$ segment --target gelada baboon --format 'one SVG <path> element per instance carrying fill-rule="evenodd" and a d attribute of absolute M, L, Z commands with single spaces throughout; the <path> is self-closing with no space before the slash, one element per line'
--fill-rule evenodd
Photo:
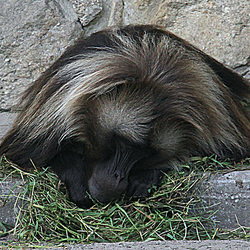
<path fill-rule="evenodd" d="M 74 46 L 69 47 L 63 55 L 36 81 L 25 92 L 21 103 L 23 108 L 13 127 L 6 136 L 0 148 L 0 154 L 6 153 L 7 158 L 23 167 L 29 167 L 32 161 L 38 168 L 49 164 L 66 185 L 69 192 L 70 199 L 79 206 L 88 207 L 91 203 L 88 193 L 96 200 L 106 203 L 124 194 L 130 197 L 144 197 L 148 195 L 148 190 L 153 184 L 158 185 L 162 171 L 173 168 L 192 155 L 206 155 L 215 154 L 222 158 L 228 157 L 241 158 L 249 156 L 249 136 L 250 121 L 240 102 L 249 96 L 249 83 L 241 77 L 195 47 L 173 34 L 155 26 L 140 25 L 108 29 L 79 40 Z"/>

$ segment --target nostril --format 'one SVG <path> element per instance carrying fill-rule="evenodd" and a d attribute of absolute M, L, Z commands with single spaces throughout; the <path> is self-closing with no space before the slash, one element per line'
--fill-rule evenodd
<path fill-rule="evenodd" d="M 116 179 L 120 179 L 120 175 L 117 173 L 114 174 L 114 175 Z"/>
<path fill-rule="evenodd" d="M 119 183 L 124 180 L 124 176 L 118 173 L 114 173 L 114 175 L 116 182 L 120 182 Z"/>

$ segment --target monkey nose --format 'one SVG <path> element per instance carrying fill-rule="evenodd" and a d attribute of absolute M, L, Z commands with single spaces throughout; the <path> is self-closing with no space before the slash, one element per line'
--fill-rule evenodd
<path fill-rule="evenodd" d="M 97 188 L 99 189 L 93 188 L 93 187 L 89 190 L 92 197 L 99 202 L 104 203 L 108 203 L 118 198 L 124 192 L 122 192 L 114 187 L 111 188 L 110 186 L 104 186 L 101 188 Z"/>
<path fill-rule="evenodd" d="M 117 173 L 113 173 L 112 177 L 110 176 L 106 178 L 99 179 L 91 178 L 89 181 L 89 191 L 92 197 L 96 200 L 102 203 L 107 203 L 116 199 L 122 195 L 125 191 L 127 187 L 127 182 L 124 177 L 120 173 L 116 172 Z"/>

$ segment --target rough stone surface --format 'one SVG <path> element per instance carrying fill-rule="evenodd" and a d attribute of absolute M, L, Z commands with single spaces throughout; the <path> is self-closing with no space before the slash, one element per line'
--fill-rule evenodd
<path fill-rule="evenodd" d="M 4 113 L 0 113 L 0 142 L 3 137 L 7 132 L 10 129 L 11 125 L 13 122 L 16 116 L 16 113 L 2 112 Z"/>
<path fill-rule="evenodd" d="M 110 249 L 115 250 L 123 249 L 123 250 L 127 249 L 131 249 L 140 250 L 145 249 L 149 250 L 156 249 L 167 249 L 171 250 L 176 249 L 197 249 L 201 250 L 210 249 L 230 249 L 234 250 L 238 249 L 240 250 L 245 249 L 249 249 L 250 247 L 250 243 L 248 242 L 242 241 L 236 240 L 238 241 L 219 241 L 209 240 L 207 241 L 169 241 L 163 242 L 159 241 L 153 242 L 148 242 L 128 243 L 98 244 L 94 244 L 78 246 L 67 246 L 67 249 L 72 250 L 70 249 L 75 249 L 77 250 L 82 248 L 80 247 L 84 247 L 84 249 L 96 249 L 100 250 L 102 249 L 106 250 Z"/>
<path fill-rule="evenodd" d="M 70 44 L 71 44 L 81 35 L 82 29 L 77 16 L 69 2 L 65 0 L 51 0 L 53 1 L 39 0 L 35 1 L 31 0 L 14 1 L 14 0 L 1 1 L 0 16 L 0 38 L 1 42 L 0 49 L 0 105 L 1 108 L 13 106 L 19 95 L 28 84 L 37 78 L 41 72 L 45 70 L 65 49 Z"/>
<path fill-rule="evenodd" d="M 23 181 L 19 179 L 16 179 L 8 178 L 4 181 L 1 181 L 0 184 L 0 222 L 5 223 L 9 225 L 15 225 L 17 218 L 19 210 L 19 206 L 21 206 L 21 202 L 17 202 L 18 193 L 19 194 L 22 188 Z M 1 172 L 0 175 L 1 177 Z"/>
<path fill-rule="evenodd" d="M 246 250 L 250 249 L 250 242 L 239 240 L 227 240 L 223 241 L 213 240 L 209 240 L 205 241 L 162 241 L 140 242 L 132 242 L 110 243 L 104 243 L 86 244 L 70 245 L 66 245 L 62 247 L 53 247 L 49 246 L 49 249 L 54 250 L 77 250 L 84 249 L 91 250 L 89 249 L 100 250 L 132 250 L 130 249 L 137 250 L 151 250 L 155 249 L 162 250 L 162 249 L 167 250 L 175 250 L 179 249 L 181 250 L 185 249 L 200 250 L 209 250 L 207 249 L 220 250 L 224 249 L 231 250 Z M 46 247 L 42 248 L 41 244 L 38 249 L 47 249 Z M 35 249 L 33 248 L 25 247 L 26 250 Z M 3 249 L 9 249 L 7 247 Z M 1 239 L 0 242 L 1 244 Z"/>
<path fill-rule="evenodd" d="M 246 227 L 250 227 L 250 215 L 249 211 L 250 205 L 250 170 L 244 170 L 240 171 L 235 171 L 227 173 L 218 173 L 213 175 L 209 175 L 206 180 L 202 183 L 199 190 L 203 203 L 204 207 L 210 210 L 217 211 L 212 219 L 216 221 L 216 225 L 218 228 L 229 229 L 234 229 L 241 226 Z"/>
<path fill-rule="evenodd" d="M 76 249 L 76 250 L 84 248 L 85 249 L 97 249 L 101 250 L 102 249 L 106 250 L 113 249 L 111 250 L 130 249 L 140 250 L 145 249 L 149 250 L 156 249 L 197 249 L 201 250 L 210 249 L 230 249 L 234 250 L 239 249 L 239 250 L 246 249 L 250 249 L 250 242 L 240 241 L 239 240 L 235 241 L 216 241 L 210 240 L 208 241 L 172 241 L 168 241 L 164 242 L 160 241 L 153 242 L 148 242 L 126 243 L 115 243 L 97 244 L 99 243 L 94 244 L 77 246 L 67 246 L 67 249 L 71 250 Z"/>
<path fill-rule="evenodd" d="M 82 25 L 84 26 L 88 25 L 91 21 L 95 19 L 98 14 L 102 11 L 102 1 L 100 0 L 69 0 L 73 5 L 73 7 L 78 16 L 79 19 Z"/>
<path fill-rule="evenodd" d="M 162 25 L 171 31 L 197 46 L 220 61 L 232 67 L 249 64 L 250 30 L 249 21 L 250 1 L 234 0 L 213 0 L 209 1 L 189 0 L 182 1 L 176 0 L 149 0 L 133 1 L 125 0 L 123 13 L 124 23 L 152 23 Z"/>
<path fill-rule="evenodd" d="M 96 32 L 111 26 L 118 25 L 122 25 L 127 24 L 123 22 L 123 15 L 124 5 L 123 0 L 107 0 L 103 2 L 102 9 L 102 10 L 96 17 L 89 25 L 83 27 L 85 34 L 85 35 L 89 35 L 94 32 Z"/>

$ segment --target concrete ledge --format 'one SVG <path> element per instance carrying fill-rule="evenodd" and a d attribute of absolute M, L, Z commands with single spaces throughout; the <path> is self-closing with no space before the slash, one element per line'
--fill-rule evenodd
<path fill-rule="evenodd" d="M 66 250 L 78 250 L 82 249 L 87 250 L 111 250 L 109 249 L 116 250 L 151 250 L 155 249 L 160 250 L 164 249 L 165 250 L 176 250 L 180 249 L 181 250 L 186 249 L 191 250 L 207 250 L 211 249 L 216 250 L 222 250 L 226 249 L 237 250 L 245 250 L 250 249 L 250 242 L 239 240 L 227 240 L 223 241 L 213 240 L 208 240 L 206 241 L 159 241 L 137 242 L 132 242 L 110 243 L 99 243 L 89 244 L 65 245 L 62 247 L 54 247 L 43 245 L 35 245 L 41 249 L 62 250 L 68 249 Z M 23 249 L 30 250 L 35 248 L 28 247 L 24 247 Z M 5 249 L 11 249 L 7 246 L 1 248 Z M 1 247 L 1 239 L 0 241 L 0 249 Z"/>
<path fill-rule="evenodd" d="M 194 211 L 199 210 L 201 205 L 206 208 L 204 209 L 217 211 L 212 219 L 216 222 L 216 226 L 221 229 L 237 229 L 239 226 L 250 227 L 250 218 L 249 214 L 250 202 L 250 170 L 245 170 L 243 171 L 236 171 L 228 173 L 219 173 L 209 176 L 207 175 L 205 180 L 201 183 L 199 185 L 197 189 L 198 195 L 201 197 L 202 203 L 198 204 L 194 207 Z M 18 205 L 20 204 L 16 204 L 16 198 L 22 187 L 22 180 L 18 179 L 9 178 L 0 183 L 0 221 L 11 225 L 15 224 L 17 214 L 19 210 Z M 8 200 L 6 204 L 3 203 L 8 196 Z"/>
<path fill-rule="evenodd" d="M 218 173 L 211 175 L 207 175 L 205 181 L 203 181 L 198 189 L 204 206 L 210 210 L 217 211 L 213 218 L 216 222 L 217 227 L 225 229 L 234 229 L 240 227 L 238 226 L 250 227 L 250 174 L 250 170 L 243 170 L 241 171 L 235 171 L 227 173 Z"/>
<path fill-rule="evenodd" d="M 21 206 L 20 202 L 21 201 L 17 202 L 18 193 L 19 194 L 22 188 L 23 182 L 21 179 L 17 179 L 9 178 L 4 181 L 0 181 L 0 222 L 5 223 L 11 226 L 14 226 L 19 212 L 19 206 Z M 0 172 L 0 176 L 1 178 L 1 174 Z"/>
<path fill-rule="evenodd" d="M 165 241 L 147 242 L 125 243 L 105 243 L 107 244 L 98 243 L 86 245 L 67 245 L 68 250 L 92 249 L 99 250 L 119 250 L 121 249 L 126 250 L 131 249 L 135 250 L 139 250 L 146 249 L 144 250 L 161 249 L 172 249 L 170 250 L 177 249 L 197 249 L 201 250 L 210 249 L 228 249 L 237 250 L 250 249 L 250 242 L 240 241 L 239 240 L 233 241 L 219 241 L 209 240 L 207 241 Z M 59 249 L 63 250 L 64 248 L 53 248 L 55 249 Z"/>

